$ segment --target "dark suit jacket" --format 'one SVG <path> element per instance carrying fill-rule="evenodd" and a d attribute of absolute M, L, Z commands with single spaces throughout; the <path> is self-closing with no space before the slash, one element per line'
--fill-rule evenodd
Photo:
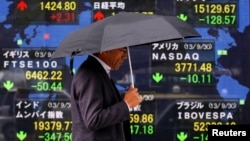
<path fill-rule="evenodd" d="M 126 104 L 122 99 L 117 89 L 108 76 L 106 72 L 100 63 L 93 57 L 89 56 L 87 59 L 79 68 L 73 79 L 71 89 L 71 101 L 72 107 L 71 111 L 72 115 L 72 125 L 73 141 L 130 141 L 131 139 L 129 124 L 129 110 Z"/>

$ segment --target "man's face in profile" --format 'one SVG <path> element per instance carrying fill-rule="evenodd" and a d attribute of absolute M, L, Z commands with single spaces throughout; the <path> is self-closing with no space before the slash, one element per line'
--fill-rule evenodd
<path fill-rule="evenodd" d="M 107 51 L 100 53 L 100 57 L 107 65 L 111 67 L 112 70 L 118 70 L 123 63 L 126 58 L 127 60 L 127 48 L 125 47 L 123 48 L 121 48 Z"/>

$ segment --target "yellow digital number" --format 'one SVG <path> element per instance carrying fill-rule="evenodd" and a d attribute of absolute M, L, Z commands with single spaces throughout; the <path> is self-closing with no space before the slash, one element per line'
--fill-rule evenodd
<path fill-rule="evenodd" d="M 193 72 L 191 71 L 195 72 L 199 71 L 206 72 L 212 72 L 212 64 L 210 63 L 202 63 L 199 68 L 198 70 L 197 67 L 198 66 L 197 63 L 191 63 L 187 62 L 185 63 L 175 63 L 175 72 Z"/>
<path fill-rule="evenodd" d="M 205 13 L 205 11 L 206 13 L 205 4 L 196 4 L 194 5 L 195 9 L 195 13 Z"/>
<path fill-rule="evenodd" d="M 45 6 L 43 7 L 46 8 L 44 9 L 51 10 L 51 9 L 50 5 L 51 7 L 50 2 L 46 2 Z"/>
<path fill-rule="evenodd" d="M 235 13 L 236 5 L 237 4 L 226 4 L 224 9 L 224 13 Z"/>
<path fill-rule="evenodd" d="M 68 129 L 72 130 L 70 129 L 72 122 L 73 121 L 64 121 L 64 126 L 65 124 L 64 129 L 65 130 L 70 130 Z"/>
<path fill-rule="evenodd" d="M 140 119 L 140 115 L 138 114 L 130 114 L 130 123 L 139 123 Z"/>
<path fill-rule="evenodd" d="M 153 123 L 154 119 L 153 114 L 142 114 L 142 118 L 141 122 L 144 123 Z"/>
<path fill-rule="evenodd" d="M 55 8 L 54 9 L 62 10 L 62 2 L 60 1 L 56 3 L 55 4 Z"/>
<path fill-rule="evenodd" d="M 30 80 L 32 79 L 37 80 L 35 79 L 42 80 L 62 80 L 63 72 L 61 71 L 50 71 L 52 72 L 47 71 L 43 70 L 45 71 L 27 71 L 25 72 L 25 76 L 26 80 Z"/>
<path fill-rule="evenodd" d="M 197 64 L 195 63 L 190 63 L 186 62 L 188 63 L 176 63 L 175 66 L 175 72 L 189 72 L 193 71 L 196 72 L 197 70 Z"/>
<path fill-rule="evenodd" d="M 212 70 L 212 64 L 210 63 L 202 63 L 201 67 L 200 65 L 200 70 L 202 70 L 204 72 L 211 72 Z"/>
<path fill-rule="evenodd" d="M 68 11 L 72 10 L 70 11 L 75 11 L 77 7 L 77 3 L 74 1 L 66 1 L 62 3 L 61 1 L 49 1 L 47 2 L 40 2 L 40 6 L 41 10 L 46 10 L 50 11 L 63 10 Z"/>
<path fill-rule="evenodd" d="M 205 132 L 203 131 L 208 131 L 208 125 L 222 125 L 222 122 L 218 122 L 213 121 L 209 122 L 194 122 L 193 126 L 193 130 L 196 131 Z"/>
<path fill-rule="evenodd" d="M 209 7 L 207 12 L 209 13 L 213 13 L 213 14 L 217 13 L 221 13 L 222 11 L 222 6 L 219 4 L 212 4 L 209 6 L 210 8 Z"/>
<path fill-rule="evenodd" d="M 58 121 L 56 123 L 56 130 L 62 130 L 62 123 Z"/>
<path fill-rule="evenodd" d="M 63 123 L 60 121 L 35 121 L 34 124 L 34 129 L 37 130 L 43 131 L 43 130 L 47 131 L 51 131 L 55 130 L 59 131 L 62 130 L 66 130 L 70 129 L 72 122 L 73 121 L 64 121 Z"/>
<path fill-rule="evenodd" d="M 62 71 L 51 71 L 51 80 L 62 80 Z"/>
<path fill-rule="evenodd" d="M 231 12 L 231 14 L 235 13 L 236 5 L 237 4 L 224 4 L 226 5 L 220 4 L 195 4 L 194 7 L 195 13 L 202 13 L 200 14 L 207 13 L 216 14 L 220 14 L 224 13 L 225 14 L 230 14 Z"/>
<path fill-rule="evenodd" d="M 44 122 L 40 121 L 36 121 L 35 123 L 34 121 L 34 129 L 36 130 L 40 130 L 40 131 L 44 130 L 45 124 L 44 126 Z"/>
<path fill-rule="evenodd" d="M 143 115 L 137 114 L 130 114 L 130 123 L 145 123 L 143 124 L 148 123 L 153 123 L 154 122 L 154 118 L 153 114 L 141 114 Z"/>
<path fill-rule="evenodd" d="M 44 130 L 46 130 L 46 131 L 50 130 L 50 122 L 49 121 L 45 121 L 44 124 Z M 42 121 L 41 120 L 41 122 L 42 122 Z"/>
<path fill-rule="evenodd" d="M 31 72 L 30 71 L 26 71 L 25 74 L 25 76 L 26 80 L 30 80 L 31 78 Z"/>

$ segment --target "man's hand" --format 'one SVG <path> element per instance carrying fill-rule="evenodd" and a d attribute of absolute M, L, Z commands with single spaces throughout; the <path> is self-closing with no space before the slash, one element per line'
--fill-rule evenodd
<path fill-rule="evenodd" d="M 124 96 L 124 100 L 127 104 L 129 107 L 129 108 L 133 108 L 140 104 L 143 100 L 141 95 L 139 95 L 138 90 L 137 88 L 130 87 L 127 92 L 126 92 Z"/>

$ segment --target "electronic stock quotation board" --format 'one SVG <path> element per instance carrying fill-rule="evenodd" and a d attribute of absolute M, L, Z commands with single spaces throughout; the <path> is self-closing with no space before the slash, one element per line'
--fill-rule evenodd
<path fill-rule="evenodd" d="M 202 38 L 197 38 L 160 42 L 139 46 L 135 48 L 131 47 L 131 56 L 134 80 L 144 100 L 141 104 L 134 108 L 130 114 L 131 132 L 134 141 L 208 141 L 208 125 L 233 125 L 250 123 L 248 108 L 250 104 L 249 99 L 249 68 L 246 64 L 250 59 L 246 52 L 250 52 L 248 48 L 250 31 L 250 5 L 248 1 L 234 0 L 121 0 L 117 1 L 107 0 L 88 0 L 84 1 L 76 0 L 4 0 L 1 2 L 0 29 L 0 118 L 0 141 L 7 141 L 11 140 L 22 141 L 72 141 L 71 127 L 72 123 L 70 112 L 71 104 L 69 100 L 70 94 L 70 85 L 72 78 L 71 71 L 75 72 L 87 56 L 75 56 L 74 61 L 74 67 L 70 68 L 70 58 L 49 59 L 61 41 L 71 32 L 107 17 L 122 11 L 137 12 L 145 14 L 157 14 L 175 16 L 190 24 L 201 34 Z M 128 62 L 125 62 L 119 71 L 111 72 L 111 75 L 115 81 L 118 89 L 123 93 L 130 84 L 130 75 Z"/>

